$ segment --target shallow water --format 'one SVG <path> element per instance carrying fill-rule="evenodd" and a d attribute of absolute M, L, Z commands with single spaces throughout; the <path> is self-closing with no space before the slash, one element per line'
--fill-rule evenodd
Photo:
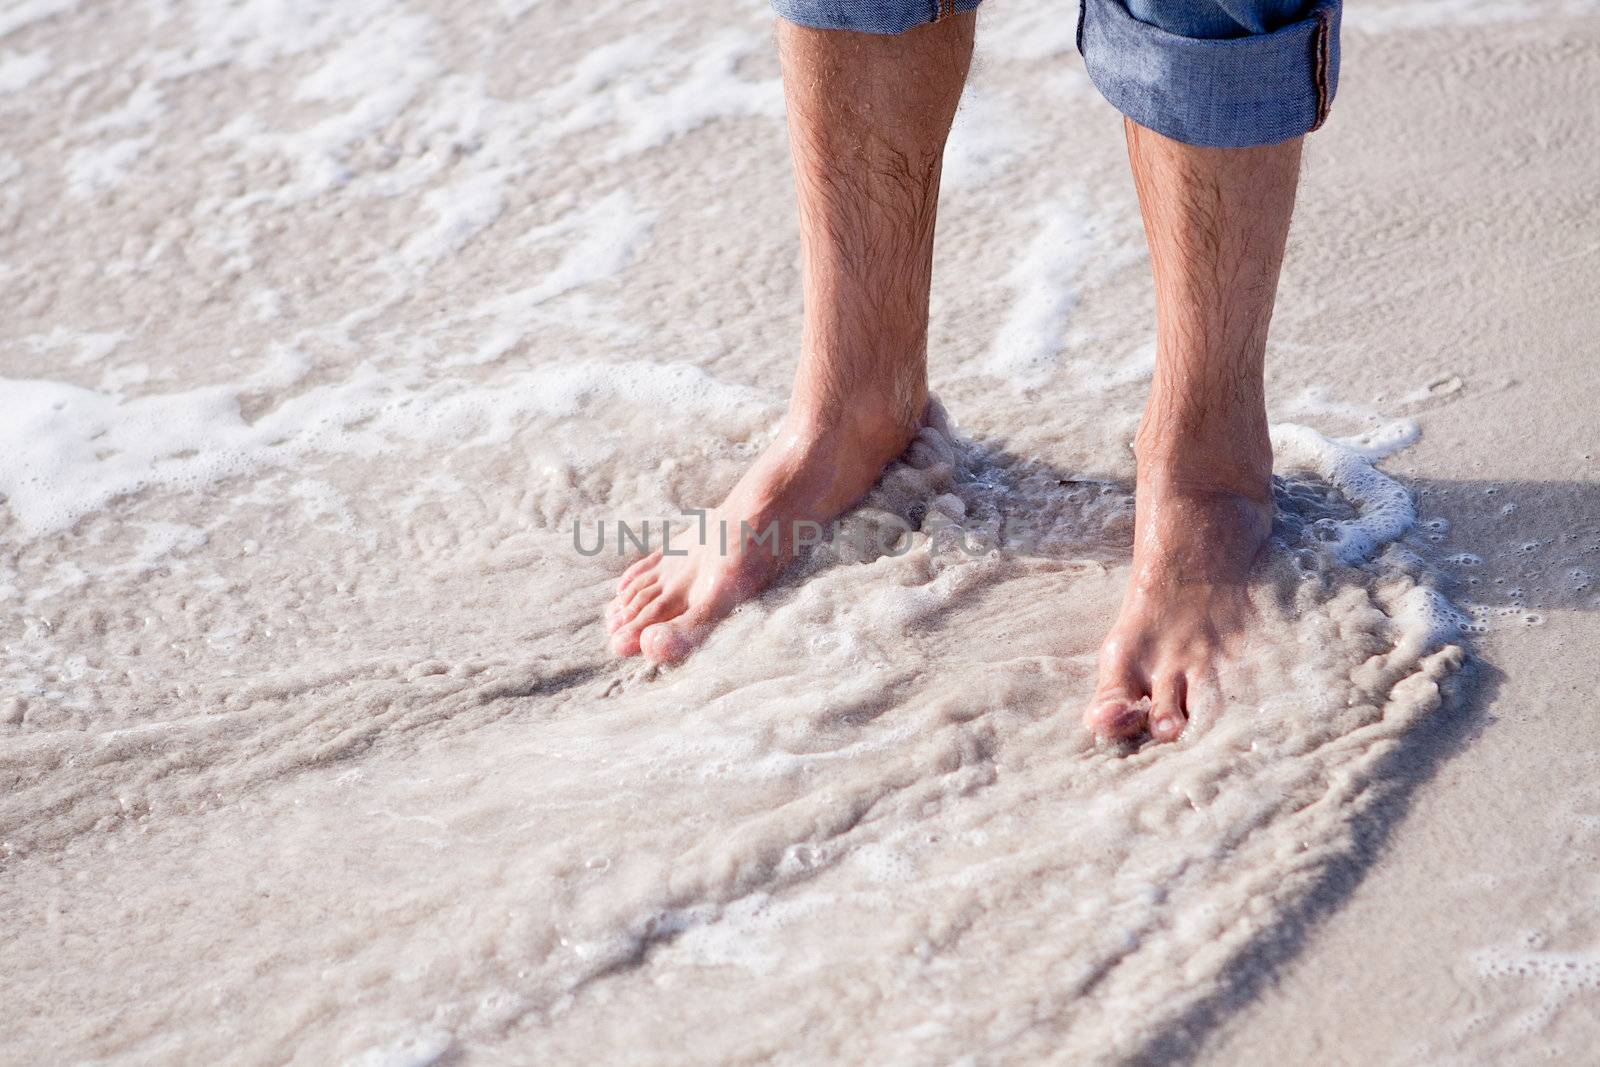
<path fill-rule="evenodd" d="M 868 503 L 907 518 L 920 501 L 936 541 L 868 561 L 819 558 L 770 596 L 736 614 L 686 667 L 666 672 L 606 660 L 593 617 L 615 563 L 575 555 L 565 535 L 465 501 L 444 516 L 332 522 L 321 535 L 287 528 L 305 505 L 289 486 L 247 522 L 260 543 L 234 544 L 225 528 L 152 570 L 100 571 L 76 591 L 33 598 L 22 683 L 29 694 L 8 762 L 17 783 L 5 808 L 7 914 L 25 915 L 9 955 L 51 1029 L 19 1035 L 36 1046 L 203 1059 L 454 1047 L 486 1062 L 589 1056 L 644 1062 L 751 1057 L 920 1060 L 958 1050 L 1026 1060 L 1056 1049 L 1076 1059 L 1131 1053 L 1215 989 L 1229 962 L 1338 859 L 1398 736 L 1440 705 L 1440 685 L 1460 662 L 1449 611 L 1397 550 L 1352 568 L 1323 546 L 1372 519 L 1311 477 L 1284 483 L 1284 551 L 1260 596 L 1264 632 L 1247 665 L 1228 676 L 1229 706 L 1204 710 L 1176 748 L 1096 748 L 1071 713 L 1090 690 L 1094 641 L 1120 590 L 1131 500 L 1110 483 L 1063 487 L 1053 468 L 1002 460 L 931 429 Z M 1010 511 L 1038 547 L 973 555 L 939 540 L 938 507 L 962 513 L 980 539 L 984 512 Z M 113 1028 L 102 1013 L 59 1009 L 60 1005 L 117 1005 Z M 242 1031 L 215 1025 L 234 1010 L 251 1014 Z"/>
<path fill-rule="evenodd" d="M 1416 722 L 1451 706 L 1466 617 L 1443 599 L 1409 493 L 1374 466 L 1417 439 L 1406 399 L 1383 411 L 1339 409 L 1309 391 L 1278 410 L 1279 521 L 1250 654 L 1176 747 L 1095 746 L 1076 721 L 1126 570 L 1132 513 L 1126 449 L 1153 352 L 1138 217 L 1115 162 L 1115 125 L 1066 54 L 1025 9 L 995 14 L 953 148 L 933 340 L 934 385 L 945 405 L 857 517 L 917 533 L 891 551 L 826 548 L 733 618 L 681 669 L 609 659 L 598 617 L 621 562 L 576 550 L 573 534 L 715 502 L 780 414 L 796 330 L 796 278 L 781 110 L 765 15 L 757 5 L 723 5 L 694 19 L 640 5 L 304 3 L 86 5 L 38 0 L 0 18 L 6 275 L 18 293 L 0 365 L 0 586 L 6 704 L 0 706 L 0 913 L 7 916 L 5 1047 L 26 1061 L 400 1063 L 851 1061 L 1091 1062 L 1134 1058 L 1186 1028 L 1227 991 L 1239 955 L 1284 933 L 1393 781 L 1393 754 Z M 1059 140 L 1061 116 L 1099 131 L 1073 154 Z M 1290 319 L 1287 345 L 1316 325 Z"/>

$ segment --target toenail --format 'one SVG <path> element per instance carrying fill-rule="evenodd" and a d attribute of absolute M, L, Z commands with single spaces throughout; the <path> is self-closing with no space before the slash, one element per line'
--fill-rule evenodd
<path fill-rule="evenodd" d="M 1175 738 L 1181 731 L 1181 724 L 1176 716 L 1168 716 L 1160 719 L 1153 726 L 1152 731 L 1158 738 L 1165 739 Z"/>
<path fill-rule="evenodd" d="M 1137 726 L 1140 718 L 1140 712 L 1138 708 L 1125 706 L 1111 716 L 1107 724 L 1109 729 L 1119 732 L 1127 731 Z"/>

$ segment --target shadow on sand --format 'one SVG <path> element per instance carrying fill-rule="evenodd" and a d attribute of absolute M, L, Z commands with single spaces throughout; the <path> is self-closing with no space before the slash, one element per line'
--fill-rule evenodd
<path fill-rule="evenodd" d="M 1282 915 L 1230 964 L 1216 993 L 1199 1002 L 1125 1062 L 1139 1066 L 1192 1062 L 1203 1052 L 1207 1041 L 1235 1014 L 1249 1006 L 1310 941 L 1319 924 L 1343 907 L 1386 848 L 1395 830 L 1401 825 L 1418 790 L 1453 756 L 1465 747 L 1490 721 L 1488 710 L 1504 679 L 1503 673 L 1471 654 L 1461 669 L 1445 683 L 1445 700 L 1439 710 L 1405 735 L 1393 753 L 1376 769 L 1370 788 L 1378 792 L 1378 801 L 1352 824 L 1353 848 L 1326 868 L 1299 902 Z"/>
<path fill-rule="evenodd" d="M 1515 608 L 1515 613 L 1551 610 L 1590 611 L 1600 608 L 1600 592 L 1590 570 L 1600 574 L 1600 483 L 1569 481 L 1451 481 L 1397 478 L 1412 494 L 1420 525 L 1405 541 L 1422 556 L 1447 595 L 1490 607 Z M 1232 1016 L 1249 1006 L 1307 946 L 1319 925 L 1344 905 L 1385 850 L 1421 788 L 1493 721 L 1489 710 L 1505 682 L 1505 674 L 1482 658 L 1468 633 L 1459 640 L 1468 654 L 1462 668 L 1444 682 L 1442 707 L 1406 735 L 1372 774 L 1376 802 L 1351 824 L 1352 848 L 1322 871 L 1309 891 L 1231 962 L 1218 990 L 1174 1021 L 1125 1062 L 1150 1065 L 1192 1062 Z M 1319 478 L 1292 475 L 1274 478 L 1279 515 L 1273 534 L 1292 544 L 1306 525 L 1318 518 L 1347 516 L 1353 513 Z M 995 448 L 985 456 L 986 476 L 1005 498 L 1005 488 L 1055 480 L 1065 494 L 1080 486 L 1130 499 L 1133 488 L 1125 482 L 1057 469 L 1036 459 L 1024 461 Z M 1128 558 L 1132 530 L 1124 528 L 1129 540 L 1099 546 L 1111 558 Z"/>

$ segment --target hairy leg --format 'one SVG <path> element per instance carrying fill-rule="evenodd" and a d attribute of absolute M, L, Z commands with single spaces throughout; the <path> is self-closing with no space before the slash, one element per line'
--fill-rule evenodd
<path fill-rule="evenodd" d="M 1148 728 L 1159 741 L 1177 738 L 1193 709 L 1216 696 L 1216 667 L 1249 622 L 1247 581 L 1272 525 L 1271 454 L 1264 400 L 1263 356 L 1299 173 L 1301 139 L 1259 148 L 1213 149 L 1186 145 L 1127 122 L 1128 148 L 1151 256 L 1157 301 L 1157 369 L 1136 441 L 1137 483 L 1134 556 L 1131 578 L 1118 619 L 1101 649 L 1097 690 L 1084 716 L 1090 728 L 1104 737 L 1127 738 Z"/>
<path fill-rule="evenodd" d="M 801 356 L 787 413 L 776 439 L 708 518 L 706 543 L 690 547 L 688 556 L 649 556 L 625 572 L 606 614 L 614 652 L 664 662 L 681 659 L 734 607 L 759 593 L 795 553 L 795 523 L 828 522 L 860 498 L 914 436 L 926 409 L 926 334 L 932 251 L 942 155 L 970 61 L 975 17 L 967 13 L 890 37 L 811 29 L 780 21 L 778 34 L 799 208 L 805 309 Z M 742 531 L 765 532 L 774 523 L 778 539 L 756 543 Z M 726 529 L 728 549 L 723 551 L 719 530 Z"/>

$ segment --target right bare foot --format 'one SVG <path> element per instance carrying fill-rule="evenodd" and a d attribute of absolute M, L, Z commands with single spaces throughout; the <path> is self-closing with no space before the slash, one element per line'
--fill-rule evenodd
<path fill-rule="evenodd" d="M 862 497 L 913 438 L 916 427 L 896 428 L 894 419 L 824 420 L 788 415 L 775 439 L 717 508 L 708 513 L 700 530 L 691 530 L 687 549 L 674 547 L 671 557 L 657 551 L 635 563 L 623 574 L 606 614 L 613 652 L 623 657 L 641 653 L 657 664 L 682 660 L 733 608 L 759 594 L 814 533 L 807 523 L 827 524 Z M 802 544 L 795 544 L 797 523 Z M 770 528 L 777 531 L 776 537 L 765 537 Z"/>
<path fill-rule="evenodd" d="M 626 571 L 607 613 L 612 646 L 619 655 L 639 654 L 659 663 L 680 660 L 735 606 L 756 596 L 796 554 L 796 525 L 829 523 L 868 491 L 883 470 L 911 441 L 927 408 L 926 348 L 933 242 L 943 149 L 971 57 L 975 15 L 964 13 L 902 34 L 876 35 L 810 29 L 779 19 L 778 38 L 798 197 L 805 317 L 793 399 L 779 435 L 701 527 L 707 536 L 682 555 L 651 555 Z M 776 525 L 777 539 L 755 542 Z"/>

